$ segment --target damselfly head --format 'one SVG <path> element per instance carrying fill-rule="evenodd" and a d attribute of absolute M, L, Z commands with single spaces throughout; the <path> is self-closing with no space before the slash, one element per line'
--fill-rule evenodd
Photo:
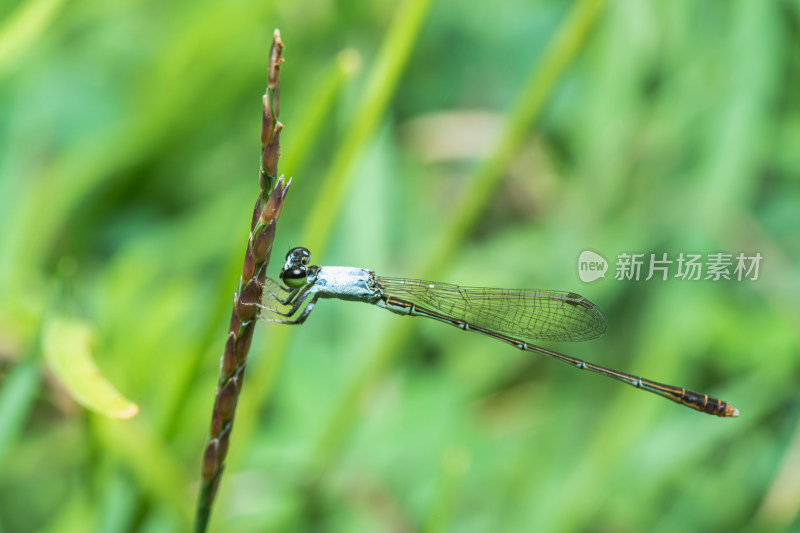
<path fill-rule="evenodd" d="M 280 273 L 281 280 L 290 288 L 295 288 L 303 286 L 306 282 L 308 274 L 307 266 L 310 259 L 310 253 L 308 249 L 301 247 L 297 247 L 290 250 L 287 254 L 285 263 Z"/>

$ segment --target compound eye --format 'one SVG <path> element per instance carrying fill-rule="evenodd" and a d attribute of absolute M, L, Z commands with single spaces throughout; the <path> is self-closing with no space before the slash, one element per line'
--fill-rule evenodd
<path fill-rule="evenodd" d="M 287 254 L 285 264 L 281 271 L 280 277 L 287 286 L 291 288 L 295 288 L 302 287 L 307 281 L 308 272 L 307 267 L 311 255 L 308 249 L 301 247 L 297 247 L 290 250 Z"/>
<path fill-rule="evenodd" d="M 305 285 L 307 277 L 307 270 L 303 267 L 294 267 L 296 268 L 284 269 L 281 273 L 281 279 L 289 288 L 297 288 Z"/>
<path fill-rule="evenodd" d="M 288 252 L 286 256 L 286 261 L 300 262 L 303 264 L 307 264 L 311 254 L 309 250 L 303 247 L 295 247 Z"/>

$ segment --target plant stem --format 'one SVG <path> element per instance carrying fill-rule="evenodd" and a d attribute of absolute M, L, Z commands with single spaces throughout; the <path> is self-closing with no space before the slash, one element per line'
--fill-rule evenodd
<path fill-rule="evenodd" d="M 519 92 L 519 97 L 508 113 L 509 120 L 491 156 L 479 167 L 457 206 L 453 209 L 447 222 L 438 233 L 439 237 L 427 255 L 429 259 L 418 275 L 424 279 L 436 279 L 442 266 L 448 264 L 478 220 L 511 159 L 524 141 L 527 132 L 538 117 L 543 104 L 551 94 L 555 85 L 584 43 L 606 0 L 582 0 L 573 7 L 539 63 L 533 67 Z M 359 411 L 358 406 L 367 392 L 398 354 L 412 327 L 411 322 L 401 322 L 381 336 L 380 346 L 370 346 L 362 367 L 356 373 L 351 383 L 333 408 L 331 416 L 325 423 L 321 435 L 312 447 L 307 466 L 309 477 L 313 479 L 323 474 L 330 466 Z"/>
<path fill-rule="evenodd" d="M 252 304 L 261 300 L 261 283 L 264 279 L 274 240 L 276 224 L 282 210 L 289 184 L 277 176 L 277 164 L 279 156 L 279 136 L 283 126 L 277 119 L 279 111 L 279 71 L 282 61 L 281 54 L 283 46 L 279 31 L 275 30 L 269 56 L 268 85 L 263 99 L 261 136 L 262 154 L 259 175 L 260 191 L 256 200 L 238 289 L 235 296 L 228 336 L 220 366 L 220 373 L 211 420 L 210 434 L 203 456 L 201 475 L 202 481 L 198 497 L 194 532 L 201 533 L 207 530 L 214 501 L 224 469 L 234 418 L 236 405 L 243 385 L 247 357 L 252 339 L 258 308 Z"/>

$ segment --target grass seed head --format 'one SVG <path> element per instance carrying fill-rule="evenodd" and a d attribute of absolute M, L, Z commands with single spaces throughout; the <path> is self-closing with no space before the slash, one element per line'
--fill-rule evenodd
<path fill-rule="evenodd" d="M 223 423 L 224 424 L 231 420 L 235 409 L 238 395 L 238 388 L 235 379 L 230 379 L 223 387 L 218 397 L 217 401 L 220 418 Z"/>
<path fill-rule="evenodd" d="M 246 284 L 238 296 L 237 309 L 237 314 L 242 323 L 251 320 L 256 314 L 259 308 L 255 305 L 261 301 L 262 289 L 255 281 L 251 279 Z"/>
<path fill-rule="evenodd" d="M 270 110 L 270 97 L 268 92 L 262 96 L 262 123 L 261 136 L 262 150 L 267 146 L 272 136 L 275 123 L 275 120 L 272 116 Z"/>
<path fill-rule="evenodd" d="M 242 330 L 240 336 L 237 340 L 236 347 L 236 356 L 237 364 L 240 365 L 245 362 L 252 340 L 254 329 L 253 325 L 250 324 Z"/>
<path fill-rule="evenodd" d="M 218 465 L 217 458 L 217 439 L 211 439 L 208 443 L 203 457 L 202 468 L 202 478 L 204 482 L 209 482 L 213 477 Z"/>
<path fill-rule="evenodd" d="M 235 342 L 235 336 L 231 331 L 226 342 L 224 353 L 221 364 L 221 373 L 224 378 L 228 378 L 233 375 L 236 367 Z"/>
<path fill-rule="evenodd" d="M 251 243 L 252 245 L 252 236 L 248 241 L 248 242 L 243 263 L 242 272 L 242 280 L 248 280 L 252 278 L 255 272 L 255 260 L 254 258 Z"/>
<path fill-rule="evenodd" d="M 216 455 L 218 463 L 222 463 L 226 458 L 229 446 L 230 432 L 231 434 L 230 428 L 229 428 L 221 434 L 218 440 L 217 455 Z"/>
<path fill-rule="evenodd" d="M 281 56 L 284 45 L 281 40 L 279 29 L 274 29 L 273 38 L 269 56 L 268 79 L 268 87 L 273 90 L 279 86 L 279 78 L 280 64 L 284 61 Z"/>
<path fill-rule="evenodd" d="M 216 398 L 213 409 L 210 430 L 210 435 L 212 439 L 216 438 L 220 433 L 223 427 L 223 423 L 218 411 L 218 402 Z M 219 389 L 216 394 L 219 395 Z"/>
<path fill-rule="evenodd" d="M 278 122 L 275 127 L 274 134 L 264 149 L 262 155 L 262 165 L 263 171 L 268 176 L 277 176 L 277 166 L 280 155 L 280 133 L 283 128 L 282 123 Z"/>
<path fill-rule="evenodd" d="M 254 260 L 259 264 L 265 263 L 269 258 L 273 246 L 276 228 L 275 224 L 271 223 L 262 230 L 256 239 L 253 251 Z"/>
<path fill-rule="evenodd" d="M 265 225 L 267 225 L 276 220 L 279 216 L 281 212 L 289 186 L 288 182 L 284 187 L 284 180 L 282 176 L 278 180 L 277 184 L 261 213 L 260 218 L 260 222 Z"/>

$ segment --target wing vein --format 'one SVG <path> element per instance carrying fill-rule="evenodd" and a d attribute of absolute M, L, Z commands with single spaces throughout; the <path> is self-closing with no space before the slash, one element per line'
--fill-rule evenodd
<path fill-rule="evenodd" d="M 529 289 L 505 289 L 474 287 L 463 287 L 450 284 L 411 279 L 378 276 L 377 281 L 387 294 L 476 326 L 525 340 L 580 341 L 593 339 L 603 334 L 606 328 L 606 320 L 599 308 L 589 300 L 575 293 L 564 291 Z"/>

